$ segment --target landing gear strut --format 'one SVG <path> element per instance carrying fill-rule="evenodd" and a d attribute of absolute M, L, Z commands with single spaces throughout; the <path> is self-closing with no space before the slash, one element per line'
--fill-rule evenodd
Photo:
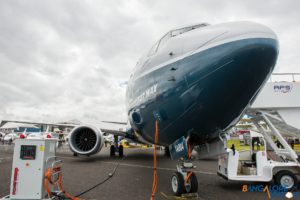
<path fill-rule="evenodd" d="M 122 158 L 124 154 L 123 153 L 123 145 L 118 145 L 118 136 L 114 136 L 114 143 L 115 144 L 111 145 L 110 150 L 110 156 L 113 157 L 114 157 L 116 152 L 118 152 L 119 156 L 120 157 Z"/>

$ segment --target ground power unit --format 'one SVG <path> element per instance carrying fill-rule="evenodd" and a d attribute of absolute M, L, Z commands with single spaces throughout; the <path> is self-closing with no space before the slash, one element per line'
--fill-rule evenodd
<path fill-rule="evenodd" d="M 43 185 L 45 170 L 52 164 L 51 159 L 55 159 L 56 148 L 56 144 L 57 140 L 53 139 L 37 139 L 33 140 L 21 139 L 16 139 L 15 144 L 13 158 L 12 172 L 11 179 L 10 191 L 10 195 L 5 198 L 6 199 L 18 200 L 25 199 L 29 200 L 44 199 L 45 195 L 45 191 Z"/>

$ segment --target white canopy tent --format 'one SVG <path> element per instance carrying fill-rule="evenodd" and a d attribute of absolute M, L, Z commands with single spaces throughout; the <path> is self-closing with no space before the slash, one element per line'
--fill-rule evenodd
<path fill-rule="evenodd" d="M 40 128 L 36 126 L 31 124 L 19 123 L 13 122 L 9 122 L 5 124 L 1 127 L 0 126 L 0 130 L 3 129 L 12 129 L 27 128 Z"/>

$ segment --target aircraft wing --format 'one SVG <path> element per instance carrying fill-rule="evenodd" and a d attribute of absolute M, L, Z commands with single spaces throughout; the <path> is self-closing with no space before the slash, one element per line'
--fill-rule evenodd
<path fill-rule="evenodd" d="M 124 131 L 117 130 L 107 129 L 100 128 L 100 129 L 103 133 L 115 135 L 124 137 L 128 137 L 128 132 Z"/>
<path fill-rule="evenodd" d="M 21 121 L 11 120 L 2 120 L 0 128 L 4 127 L 4 128 L 8 125 L 13 124 L 11 123 L 18 124 L 25 126 L 31 125 L 31 126 L 35 125 L 36 126 L 47 126 L 47 127 L 51 126 L 60 128 L 61 127 L 66 127 L 73 128 L 77 126 L 80 126 L 80 124 L 62 123 L 56 123 L 38 122 Z M 107 128 L 105 125 L 105 128 L 101 128 L 101 125 L 93 125 L 95 126 L 101 130 L 104 134 L 110 134 L 128 138 L 133 138 L 130 133 L 130 131 L 120 131 L 122 130 L 115 128 L 117 129 Z M 103 121 L 103 122 L 112 124 L 125 125 L 128 123 L 122 122 L 117 122 Z"/>
<path fill-rule="evenodd" d="M 123 125 L 127 125 L 127 122 L 122 122 L 108 121 L 103 121 L 101 122 L 107 123 L 116 124 Z"/>
<path fill-rule="evenodd" d="M 33 122 L 25 121 L 9 120 L 2 120 L 0 124 L 0 128 L 4 125 L 8 123 L 12 123 L 27 124 L 37 125 L 44 126 L 42 125 L 47 126 L 61 126 L 70 127 L 74 127 L 80 124 L 63 123 L 55 123 L 39 122 Z"/>

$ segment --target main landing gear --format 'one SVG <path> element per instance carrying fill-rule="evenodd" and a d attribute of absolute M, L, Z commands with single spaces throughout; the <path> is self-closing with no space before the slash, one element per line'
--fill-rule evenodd
<path fill-rule="evenodd" d="M 124 153 L 123 149 L 124 151 L 123 145 L 118 145 L 118 136 L 114 136 L 114 143 L 115 144 L 111 145 L 110 150 L 110 156 L 113 157 L 117 154 L 115 153 L 118 152 L 119 156 L 120 157 L 122 158 L 124 154 Z"/>

